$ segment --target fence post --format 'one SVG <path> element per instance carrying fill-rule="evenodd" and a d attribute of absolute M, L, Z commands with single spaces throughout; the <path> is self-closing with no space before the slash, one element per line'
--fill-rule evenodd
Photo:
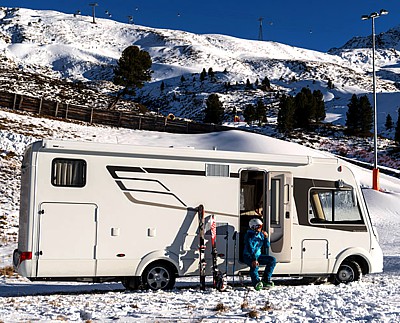
<path fill-rule="evenodd" d="M 119 114 L 118 127 L 122 126 L 121 125 L 122 115 L 122 110 Z"/>
<path fill-rule="evenodd" d="M 137 130 L 141 130 L 141 126 L 142 118 L 140 115 L 139 122 L 139 129 Z"/>
<path fill-rule="evenodd" d="M 15 110 L 15 107 L 17 98 L 17 94 L 15 92 L 14 97 L 14 98 L 12 110 Z"/>
<path fill-rule="evenodd" d="M 92 106 L 91 111 L 90 120 L 90 124 L 92 124 L 93 118 L 93 112 L 94 108 Z"/>
<path fill-rule="evenodd" d="M 56 117 L 57 117 L 59 105 L 59 102 L 56 102 L 55 116 Z"/>
<path fill-rule="evenodd" d="M 21 95 L 21 98 L 19 103 L 18 110 L 21 110 L 23 99 L 23 95 Z"/>
<path fill-rule="evenodd" d="M 66 108 L 65 120 L 66 119 L 68 119 L 68 115 L 69 103 L 67 103 Z"/>
<path fill-rule="evenodd" d="M 38 113 L 40 116 L 42 107 L 43 102 L 43 98 L 41 98 L 40 101 Z"/>

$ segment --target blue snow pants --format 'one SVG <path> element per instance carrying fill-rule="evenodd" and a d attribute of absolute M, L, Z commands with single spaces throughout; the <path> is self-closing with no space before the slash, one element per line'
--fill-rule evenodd
<path fill-rule="evenodd" d="M 276 261 L 275 257 L 267 255 L 261 255 L 258 259 L 259 265 L 265 265 L 265 270 L 263 275 L 262 280 L 266 282 L 271 280 L 272 275 L 275 267 L 276 265 Z M 252 266 L 252 261 L 248 259 L 245 258 L 244 261 L 250 268 L 250 275 L 253 286 L 255 286 L 260 280 L 258 270 L 259 272 L 259 266 L 253 267 Z"/>

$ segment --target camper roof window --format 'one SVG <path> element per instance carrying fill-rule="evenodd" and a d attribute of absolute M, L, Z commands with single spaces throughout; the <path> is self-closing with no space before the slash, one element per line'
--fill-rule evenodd
<path fill-rule="evenodd" d="M 57 158 L 52 161 L 52 183 L 54 186 L 69 187 L 84 187 L 86 184 L 86 163 L 84 160 L 76 159 L 67 159 Z"/>

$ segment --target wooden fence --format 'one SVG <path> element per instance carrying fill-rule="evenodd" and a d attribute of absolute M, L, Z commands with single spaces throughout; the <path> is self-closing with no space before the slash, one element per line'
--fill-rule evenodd
<path fill-rule="evenodd" d="M 136 112 L 128 111 L 108 110 L 95 108 L 91 108 L 86 106 L 51 101 L 19 94 L 0 91 L 0 107 L 2 107 L 17 111 L 23 111 L 33 113 L 40 116 L 51 117 L 68 120 L 76 120 L 86 122 L 92 124 L 96 124 L 133 129 L 178 133 L 204 133 L 228 130 L 231 128 L 219 125 L 198 123 L 196 122 L 177 119 L 172 120 L 163 116 L 141 115 Z"/>

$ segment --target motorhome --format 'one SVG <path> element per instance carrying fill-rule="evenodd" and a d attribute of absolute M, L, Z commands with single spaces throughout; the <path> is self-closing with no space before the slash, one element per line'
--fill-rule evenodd
<path fill-rule="evenodd" d="M 262 207 L 263 222 L 270 236 L 271 246 L 267 252 L 278 260 L 273 276 L 326 277 L 337 283 L 346 283 L 359 280 L 364 274 L 382 272 L 383 257 L 360 186 L 351 169 L 341 159 L 291 155 L 279 155 L 184 148 L 169 148 L 47 140 L 40 140 L 28 146 L 23 157 L 22 166 L 18 247 L 14 252 L 13 266 L 19 274 L 33 280 L 71 280 L 97 282 L 122 281 L 125 286 L 132 289 L 142 286 L 153 289 L 173 288 L 177 277 L 199 275 L 198 205 L 204 205 L 206 218 L 214 214 L 217 222 L 217 247 L 219 255 L 218 264 L 221 271 L 231 275 L 239 275 L 249 269 L 242 261 L 243 237 L 251 217 L 260 216 L 253 211 Z M 211 273 L 211 251 L 208 243 L 206 251 L 207 274 Z"/>

